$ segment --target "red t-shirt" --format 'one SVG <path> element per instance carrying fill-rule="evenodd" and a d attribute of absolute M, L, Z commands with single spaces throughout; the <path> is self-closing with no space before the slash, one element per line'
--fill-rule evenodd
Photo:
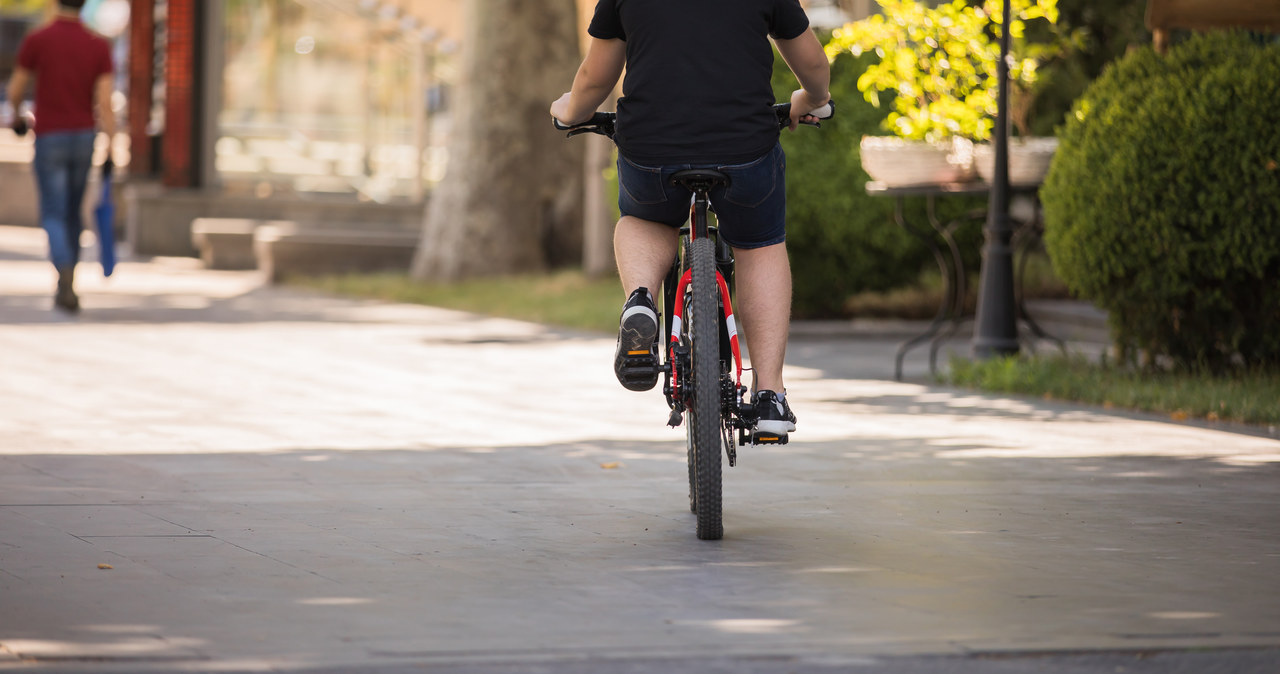
<path fill-rule="evenodd" d="M 25 38 L 19 49 L 17 64 L 35 75 L 35 133 L 95 129 L 94 102 L 94 86 L 99 76 L 114 72 L 109 43 L 84 27 L 78 20 L 59 17 L 49 25 L 36 31 Z"/>

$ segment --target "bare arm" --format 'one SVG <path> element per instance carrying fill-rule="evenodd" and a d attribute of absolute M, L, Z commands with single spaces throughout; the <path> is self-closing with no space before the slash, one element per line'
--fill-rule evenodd
<path fill-rule="evenodd" d="M 21 104 L 31 78 L 31 72 L 25 68 L 18 66 L 14 71 L 10 80 L 7 93 L 8 99 L 12 107 L 13 116 L 12 124 L 15 128 L 20 124 L 19 119 Z"/>
<path fill-rule="evenodd" d="M 112 105 L 112 98 L 114 91 L 112 73 L 100 75 L 95 84 L 95 102 L 98 114 L 98 122 L 101 130 L 107 134 L 109 138 L 114 139 L 116 132 L 116 119 Z"/>
<path fill-rule="evenodd" d="M 796 76 L 802 88 L 792 94 L 791 128 L 795 129 L 801 117 L 812 111 L 825 105 L 829 100 L 830 66 L 821 44 L 812 30 L 806 30 L 800 36 L 787 40 L 777 40 L 776 45 L 784 60 Z"/>
<path fill-rule="evenodd" d="M 553 103 L 550 110 L 553 117 L 566 124 L 580 123 L 589 118 L 608 97 L 615 87 L 625 64 L 626 43 L 619 39 L 603 40 L 592 37 L 587 54 L 576 75 L 570 92 L 566 93 Z"/>

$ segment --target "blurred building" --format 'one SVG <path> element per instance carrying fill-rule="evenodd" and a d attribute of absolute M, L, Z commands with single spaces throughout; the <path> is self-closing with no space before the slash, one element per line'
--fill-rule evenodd
<path fill-rule="evenodd" d="M 448 60 L 458 42 L 460 0 L 390 2 L 368 0 L 131 0 L 129 110 L 133 176 L 156 175 L 169 187 L 221 187 L 231 192 L 349 194 L 380 202 L 402 199 L 420 200 L 434 169 L 431 152 L 443 130 L 431 128 L 431 117 L 447 105 Z"/>
<path fill-rule="evenodd" d="M 420 220 L 424 196 L 445 171 L 451 83 L 462 34 L 464 0 L 89 0 L 83 14 L 88 25 L 114 40 L 122 132 L 115 149 L 116 164 L 128 167 L 122 214 L 129 221 L 128 236 L 140 254 L 194 255 L 188 227 L 198 217 L 252 217 L 262 219 Z M 55 0 L 0 0 L 0 83 L 7 82 L 21 37 L 52 13 Z M 871 0 L 804 0 L 818 27 L 831 27 L 875 3 Z M 596 0 L 578 0 L 584 30 Z M 376 216 L 354 210 L 354 206 L 382 207 Z"/>
<path fill-rule="evenodd" d="M 398 222 L 420 220 L 423 195 L 444 169 L 444 140 L 448 132 L 448 83 L 461 29 L 461 0 L 131 0 L 127 72 L 130 193 L 126 195 L 130 236 L 139 252 L 155 254 L 194 254 L 187 226 L 197 217 Z M 372 216 L 368 208 L 384 207 Z"/>

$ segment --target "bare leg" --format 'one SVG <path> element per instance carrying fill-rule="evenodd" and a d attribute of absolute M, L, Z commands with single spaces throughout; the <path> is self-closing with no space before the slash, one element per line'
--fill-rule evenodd
<path fill-rule="evenodd" d="M 646 287 L 656 298 L 660 286 L 675 257 L 678 244 L 678 230 L 666 225 L 629 216 L 623 216 L 618 223 L 614 235 L 614 250 L 624 295 L 628 295 L 637 288 Z"/>
<path fill-rule="evenodd" d="M 753 369 L 755 390 L 770 390 L 781 393 L 785 390 L 782 373 L 789 330 L 792 286 L 790 269 L 785 243 L 754 249 L 735 249 L 737 298 L 736 312 L 741 319 Z"/>
<path fill-rule="evenodd" d="M 659 287 L 674 258 L 679 231 L 661 224 L 628 216 L 620 220 L 615 231 L 615 254 L 624 292 L 628 297 L 639 288 L 643 287 L 649 291 L 651 299 L 656 303 L 660 294 Z M 631 391 L 647 391 L 654 387 L 659 377 L 660 361 L 658 346 L 659 317 L 648 303 L 638 301 L 632 304 L 629 300 L 620 318 L 618 341 L 614 359 L 614 370 L 620 383 Z"/>

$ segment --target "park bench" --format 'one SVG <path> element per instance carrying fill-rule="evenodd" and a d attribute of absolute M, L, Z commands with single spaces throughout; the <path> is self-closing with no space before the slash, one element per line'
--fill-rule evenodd
<path fill-rule="evenodd" d="M 354 227 L 336 228 L 332 225 L 305 227 L 292 222 L 278 222 L 257 227 L 253 233 L 253 245 L 258 267 L 274 283 L 292 275 L 314 275 L 382 271 L 408 271 L 421 236 L 418 230 L 363 229 Z"/>
<path fill-rule="evenodd" d="M 254 249 L 254 232 L 259 226 L 270 225 L 293 224 L 288 221 L 248 219 L 240 218 L 216 218 L 206 217 L 193 220 L 191 226 L 191 234 L 192 242 L 206 268 L 224 270 L 243 270 L 256 269 L 258 265 Z"/>

